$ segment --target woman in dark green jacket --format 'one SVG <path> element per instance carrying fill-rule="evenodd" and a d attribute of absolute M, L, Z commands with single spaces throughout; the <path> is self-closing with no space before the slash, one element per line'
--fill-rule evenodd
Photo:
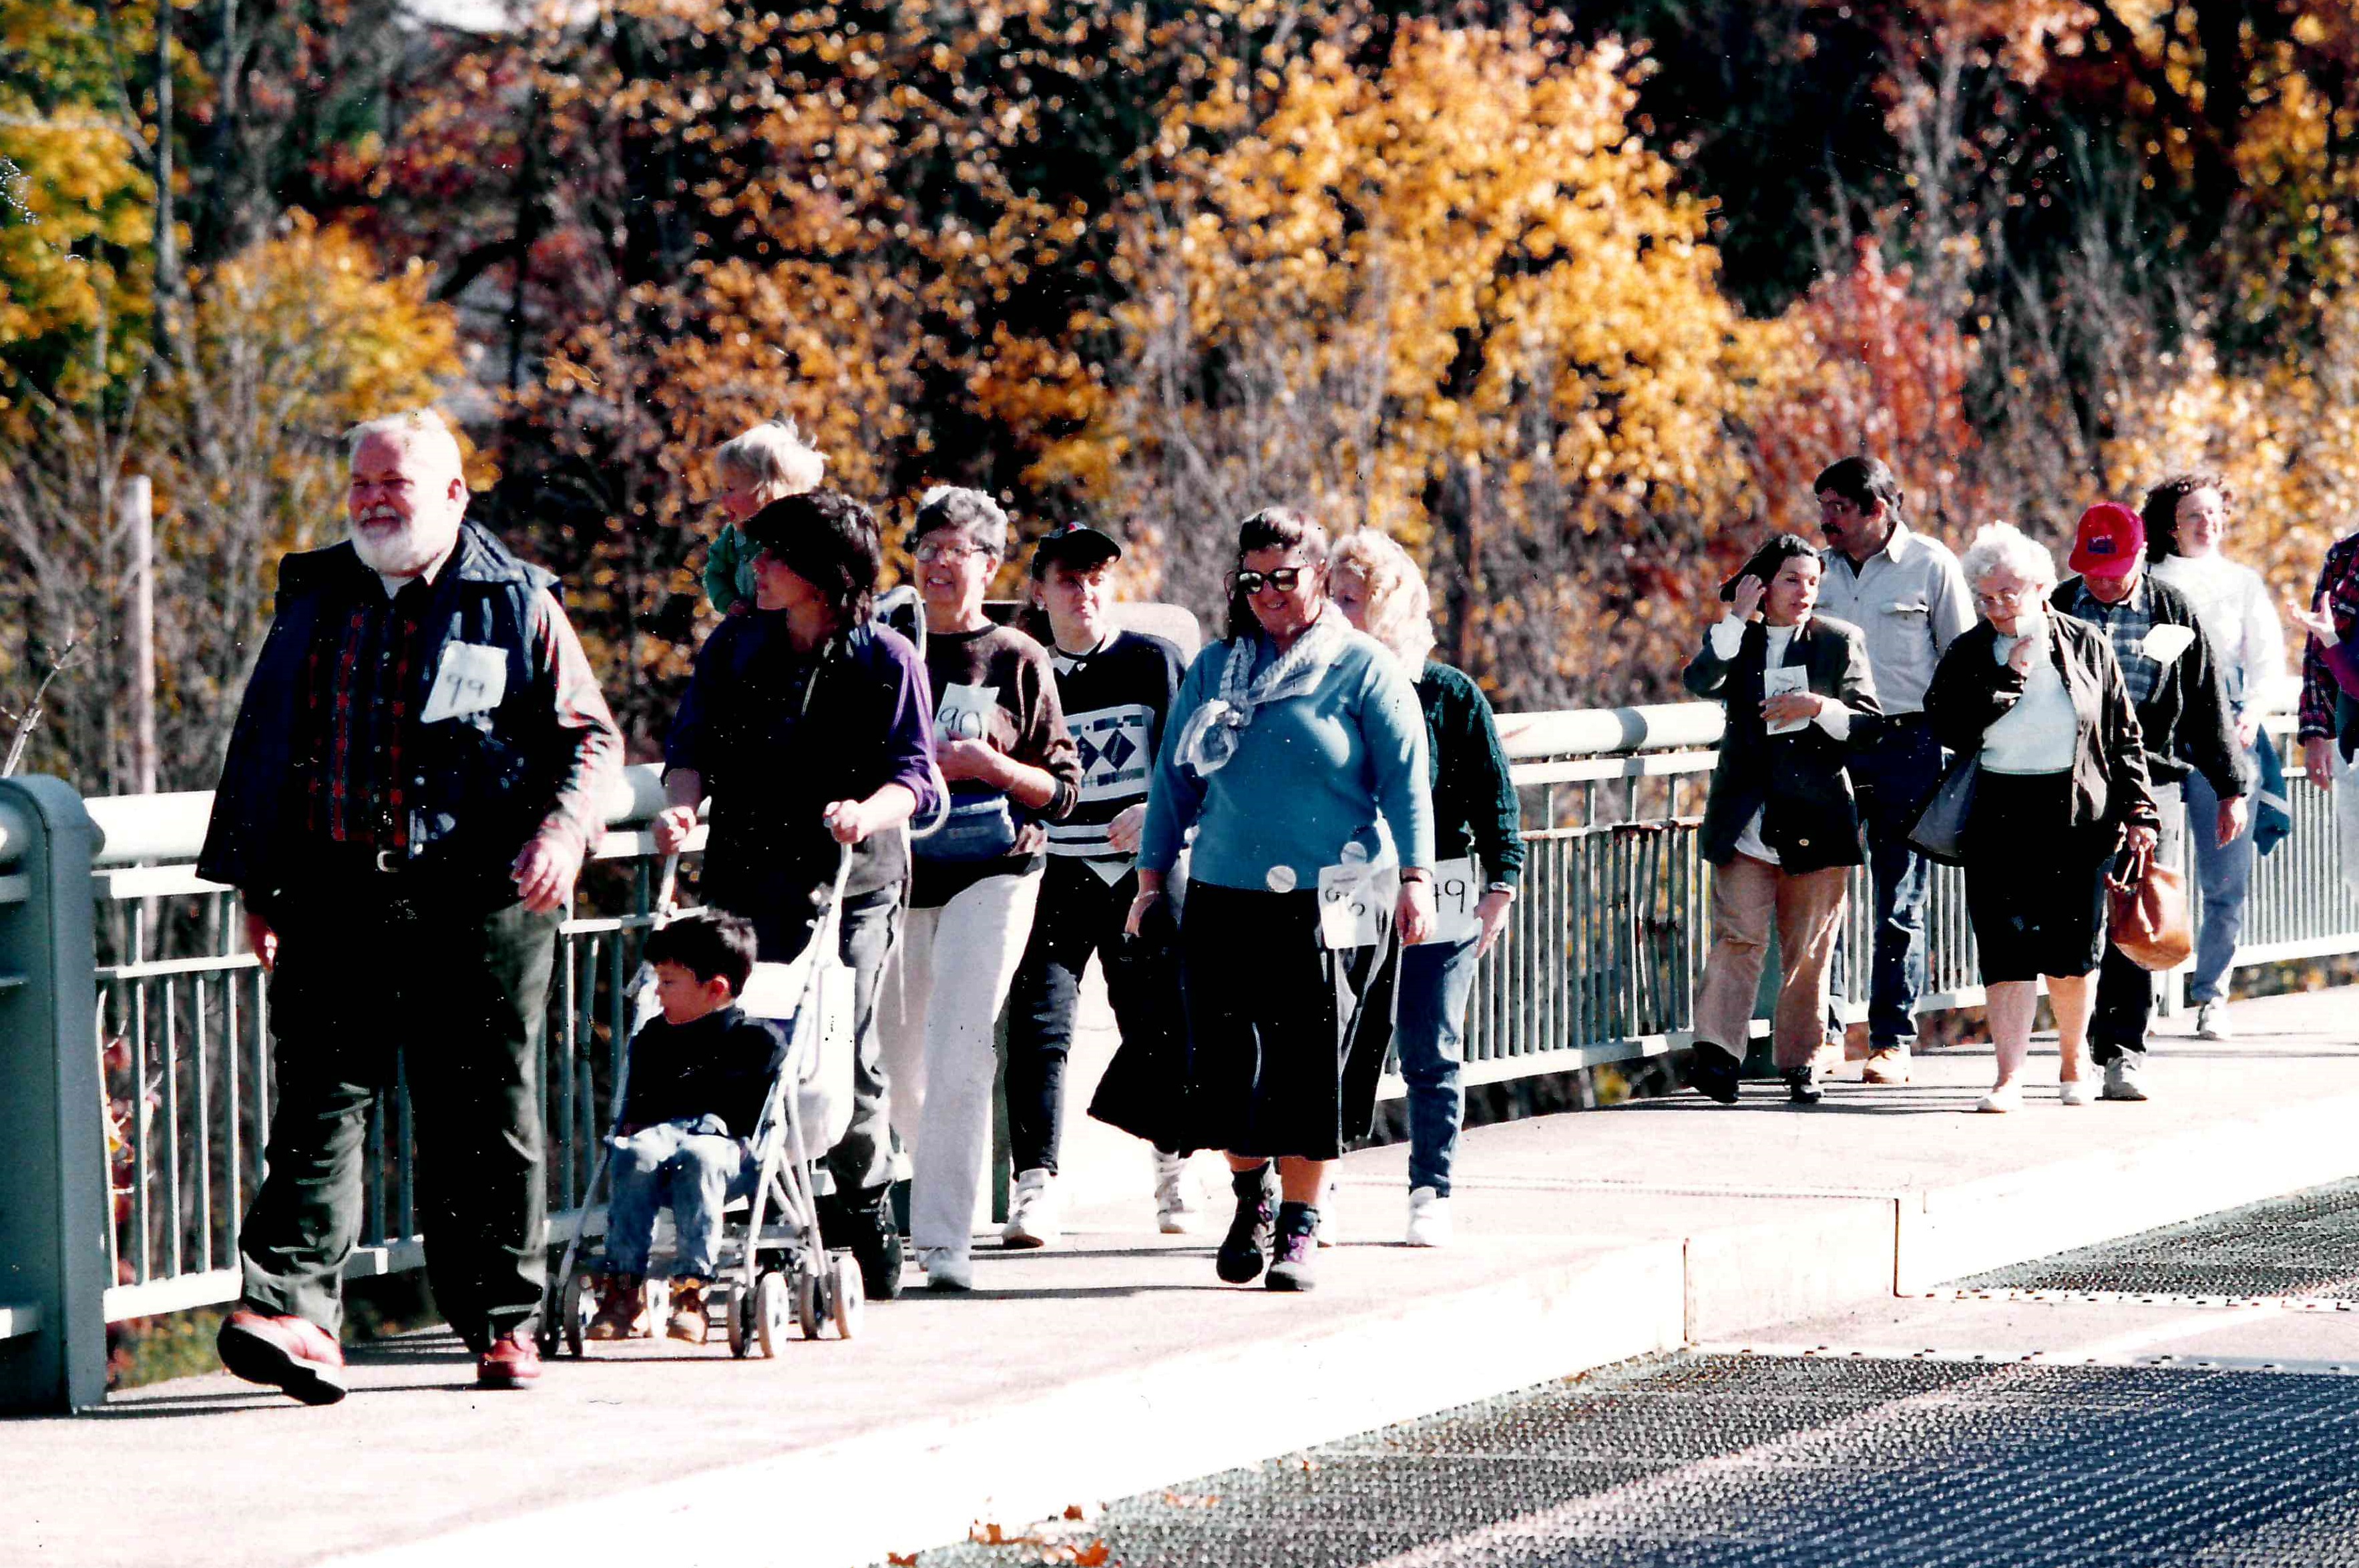
<path fill-rule="evenodd" d="M 1497 937 L 1516 889 L 1524 860 L 1519 805 L 1489 703 L 1472 680 L 1455 667 L 1430 660 L 1430 589 L 1402 546 L 1382 534 L 1364 528 L 1338 541 L 1331 559 L 1330 593 L 1354 626 L 1384 643 L 1413 676 L 1427 725 L 1435 827 L 1438 927 L 1433 940 L 1404 950 L 1398 982 L 1396 1047 L 1408 1092 L 1410 1127 L 1408 1245 L 1441 1246 L 1451 1239 L 1451 1173 L 1464 1113 L 1461 1075 L 1463 1025 L 1477 961 Z"/>

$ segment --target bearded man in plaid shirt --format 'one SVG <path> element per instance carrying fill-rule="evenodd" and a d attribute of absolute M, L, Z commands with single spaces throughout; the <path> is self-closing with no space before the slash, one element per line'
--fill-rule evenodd
<path fill-rule="evenodd" d="M 239 708 L 198 872 L 239 889 L 251 943 L 269 979 L 277 1098 L 266 1147 L 267 1173 L 240 1233 L 245 1297 L 222 1327 L 218 1348 L 229 1371 L 316 1404 L 342 1399 L 341 1281 L 362 1220 L 361 1155 L 370 1104 L 401 1075 L 409 1089 L 418 1211 L 436 1304 L 477 1357 L 479 1387 L 520 1388 L 540 1370 L 533 1333 L 542 1294 L 547 1227 L 539 1064 L 558 927 L 619 775 L 621 740 L 547 572 L 520 561 L 465 514 L 468 494 L 455 438 L 431 411 L 372 421 L 353 432 L 347 541 L 281 560 L 275 619 Z"/>

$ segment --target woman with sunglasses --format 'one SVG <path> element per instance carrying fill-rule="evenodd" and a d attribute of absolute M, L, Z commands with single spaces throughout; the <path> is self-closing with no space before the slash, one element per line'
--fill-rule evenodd
<path fill-rule="evenodd" d="M 1300 1292 L 1312 1286 L 1319 1200 L 1329 1165 L 1372 1119 L 1375 1080 L 1389 1042 L 1397 946 L 1422 941 L 1432 930 L 1433 830 L 1424 718 L 1408 673 L 1326 597 L 1327 535 L 1291 510 L 1269 508 L 1241 524 L 1226 640 L 1209 646 L 1189 669 L 1164 730 L 1137 862 L 1138 890 L 1125 928 L 1165 918 L 1164 885 L 1190 827 L 1196 832 L 1180 943 L 1190 1043 L 1190 1142 L 1226 1151 L 1238 1207 L 1216 1261 L 1223 1281 L 1247 1284 L 1266 1271 L 1268 1289 Z"/>

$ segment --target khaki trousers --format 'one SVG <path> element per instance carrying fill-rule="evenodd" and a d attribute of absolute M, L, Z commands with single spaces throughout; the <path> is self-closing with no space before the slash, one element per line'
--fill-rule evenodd
<path fill-rule="evenodd" d="M 1750 1026 L 1774 920 L 1782 968 L 1773 1029 L 1775 1062 L 1781 1070 L 1807 1065 L 1826 1038 L 1829 1003 L 1829 969 L 1845 903 L 1849 868 L 1840 866 L 1798 874 L 1741 853 L 1712 872 L 1712 946 L 1693 1002 L 1696 1043 L 1714 1044 L 1741 1061 L 1748 1049 Z"/>

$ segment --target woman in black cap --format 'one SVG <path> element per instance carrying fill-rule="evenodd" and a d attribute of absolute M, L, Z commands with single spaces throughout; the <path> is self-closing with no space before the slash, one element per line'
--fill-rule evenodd
<path fill-rule="evenodd" d="M 1863 633 L 1848 623 L 1813 615 L 1822 566 L 1814 547 L 1797 535 L 1780 534 L 1765 544 L 1719 594 L 1731 607 L 1682 675 L 1691 694 L 1722 700 L 1728 715 L 1701 827 L 1701 854 L 1712 866 L 1712 945 L 1695 998 L 1691 1086 L 1719 1103 L 1734 1103 L 1773 923 L 1782 968 L 1773 1031 L 1775 1058 L 1796 1105 L 1813 1105 L 1822 1097 L 1816 1065 L 1829 1009 L 1828 968 L 1845 901 L 1849 871 L 1863 860 L 1858 815 L 1845 765 L 1846 743 L 1854 719 L 1878 713 Z"/>

